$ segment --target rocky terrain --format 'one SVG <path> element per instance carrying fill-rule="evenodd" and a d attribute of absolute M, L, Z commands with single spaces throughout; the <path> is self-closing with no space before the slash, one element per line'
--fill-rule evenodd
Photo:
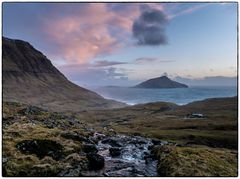
<path fill-rule="evenodd" d="M 40 108 L 19 103 L 7 102 L 3 102 L 3 175 L 6 176 L 237 176 L 237 109 L 236 105 L 237 97 L 233 98 L 212 99 L 181 106 L 170 103 L 153 103 L 112 110 L 101 110 L 87 111 L 76 113 L 60 113 L 47 111 Z M 204 117 L 200 118 L 188 117 L 192 110 L 201 112 L 204 111 Z M 203 103 L 208 103 L 208 110 L 201 107 Z M 218 101 L 218 106 L 214 105 L 216 101 Z M 217 110 L 219 113 L 212 113 Z"/>
<path fill-rule="evenodd" d="M 62 73 L 58 71 L 44 55 L 27 42 L 19 40 L 14 40 L 2 37 L 2 50 L 3 54 L 2 65 L 3 91 L 3 101 L 21 102 L 56 111 L 79 111 L 87 109 L 99 109 L 121 107 L 125 104 L 111 100 L 107 100 L 93 92 L 78 86 L 69 81 Z"/>
<path fill-rule="evenodd" d="M 157 169 L 157 160 L 151 153 L 150 149 L 153 145 L 152 140 L 144 137 L 123 135 L 117 134 L 112 129 L 101 134 L 87 124 L 83 122 L 73 115 L 67 115 L 60 113 L 49 112 L 40 108 L 16 103 L 9 102 L 3 104 L 3 175 L 6 176 L 158 176 Z"/>
<path fill-rule="evenodd" d="M 184 84 L 174 81 L 170 79 L 166 76 L 161 76 L 161 77 L 150 79 L 139 84 L 133 87 L 138 88 L 187 88 L 188 86 Z"/>

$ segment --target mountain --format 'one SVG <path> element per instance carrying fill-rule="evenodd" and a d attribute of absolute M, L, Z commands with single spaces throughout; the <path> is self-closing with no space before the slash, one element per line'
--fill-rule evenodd
<path fill-rule="evenodd" d="M 133 87 L 138 88 L 187 88 L 188 86 L 184 84 L 180 83 L 177 82 L 170 79 L 166 76 L 161 76 L 161 77 L 150 79 L 139 84 Z"/>
<path fill-rule="evenodd" d="M 112 100 L 108 100 L 95 93 L 70 82 L 58 69 L 54 67 L 49 59 L 27 42 L 20 40 L 15 40 L 2 37 L 2 69 L 3 91 L 3 101 L 7 101 L 20 102 L 41 107 L 47 109 L 55 111 L 79 111 L 89 109 L 96 109 L 115 108 L 124 106 L 124 104 Z"/>

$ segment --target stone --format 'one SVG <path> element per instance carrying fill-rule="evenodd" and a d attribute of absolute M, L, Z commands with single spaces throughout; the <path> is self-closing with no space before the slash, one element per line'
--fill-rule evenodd
<path fill-rule="evenodd" d="M 121 153 L 121 148 L 115 147 L 113 147 L 109 149 L 110 155 L 114 157 L 115 156 L 119 156 Z"/>
<path fill-rule="evenodd" d="M 86 153 L 97 153 L 98 151 L 95 145 L 91 144 L 84 144 L 83 147 L 83 151 Z"/>
<path fill-rule="evenodd" d="M 158 139 L 152 139 L 152 143 L 155 145 L 161 145 L 162 141 Z"/>
<path fill-rule="evenodd" d="M 89 168 L 92 170 L 99 170 L 103 168 L 105 164 L 105 162 L 104 157 L 98 154 L 94 153 L 88 153 L 87 156 L 87 158 L 89 162 Z"/>
<path fill-rule="evenodd" d="M 113 147 L 120 147 L 122 146 L 118 143 L 119 142 L 115 140 L 110 138 L 106 138 L 108 139 L 105 139 L 101 142 L 104 144 L 109 144 Z"/>
<path fill-rule="evenodd" d="M 105 137 L 107 137 L 105 135 L 97 132 L 95 132 L 93 136 L 95 139 L 100 140 L 104 138 Z"/>

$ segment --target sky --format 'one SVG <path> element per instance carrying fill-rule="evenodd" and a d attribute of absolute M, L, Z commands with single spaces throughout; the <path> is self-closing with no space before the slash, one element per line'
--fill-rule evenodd
<path fill-rule="evenodd" d="M 187 81 L 217 79 L 221 78 L 228 79 L 236 79 L 237 73 L 237 3 L 9 3 L 5 2 L 3 5 L 3 36 L 15 39 L 19 39 L 30 42 L 34 47 L 44 53 L 59 70 L 63 73 L 72 81 L 80 85 L 85 86 L 98 85 L 96 86 L 113 85 L 126 86 L 135 84 L 139 82 L 166 74 L 172 79 Z"/>

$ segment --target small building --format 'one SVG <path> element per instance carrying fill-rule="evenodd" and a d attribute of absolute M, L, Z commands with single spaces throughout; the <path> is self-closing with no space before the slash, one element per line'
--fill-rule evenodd
<path fill-rule="evenodd" d="M 188 118 L 204 118 L 205 116 L 201 113 L 190 113 L 192 114 L 188 114 L 187 117 Z"/>

